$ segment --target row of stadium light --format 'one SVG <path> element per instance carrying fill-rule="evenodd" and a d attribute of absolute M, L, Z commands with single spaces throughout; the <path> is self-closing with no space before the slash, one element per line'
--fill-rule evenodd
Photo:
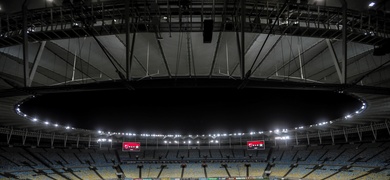
<path fill-rule="evenodd" d="M 68 130 L 72 129 L 73 131 L 75 128 L 68 126 L 62 126 L 56 123 L 53 124 L 48 121 L 42 121 L 35 117 L 31 117 L 26 114 L 22 113 L 19 107 L 21 105 L 17 105 L 17 106 L 16 110 L 19 115 L 24 117 L 25 118 L 30 120 L 35 123 L 41 123 L 45 125 L 45 126 L 49 126 L 50 125 L 56 128 L 63 128 Z"/>
<path fill-rule="evenodd" d="M 137 135 L 144 137 L 166 137 L 175 138 L 182 137 L 182 135 L 176 134 L 174 135 L 170 134 L 166 135 L 160 134 L 140 134 L 132 133 L 116 132 L 112 132 L 108 131 L 107 133 L 103 131 L 99 130 L 100 131 L 97 131 L 99 135 L 105 135 L 112 136 L 116 135 L 129 136 L 139 136 Z M 57 128 L 63 128 L 68 130 L 72 129 L 73 131 L 75 128 L 68 126 L 62 126 L 58 124 L 57 123 L 53 124 L 48 121 L 41 121 L 39 120 L 35 117 L 31 117 L 26 114 L 22 113 L 20 109 L 20 104 L 18 104 L 16 108 L 16 112 L 20 115 L 32 121 L 37 123 L 41 123 L 47 126 L 51 125 Z M 295 130 L 298 130 L 307 128 L 311 128 L 317 126 L 323 126 L 334 123 L 333 121 L 325 121 L 323 122 L 306 126 L 295 127 Z M 361 113 L 367 108 L 366 103 L 362 102 L 362 104 L 361 108 L 356 111 L 352 114 L 349 114 L 344 117 L 344 119 L 351 119 L 352 117 Z M 247 133 L 241 133 L 221 134 L 217 133 L 219 134 L 208 134 L 208 137 L 217 138 L 215 137 L 237 136 L 243 136 Z M 284 133 L 288 133 L 289 129 L 284 129 L 280 130 L 278 129 L 274 129 L 276 130 L 271 130 L 267 132 L 277 134 Z M 256 132 L 252 132 L 248 133 L 249 135 L 264 134 L 264 131 L 260 131 Z M 194 137 L 206 137 L 206 135 L 195 135 Z M 188 137 L 192 137 L 194 136 L 192 135 L 188 135 Z"/>
<path fill-rule="evenodd" d="M 105 135 L 112 136 L 116 135 L 129 136 L 135 136 L 139 135 L 143 137 L 169 137 L 173 138 L 182 137 L 182 135 L 177 135 L 179 134 L 174 135 L 168 134 L 169 135 L 157 134 L 140 134 L 132 133 L 114 132 L 106 132 L 99 130 L 98 129 L 98 134 L 101 135 Z M 236 136 L 242 136 L 246 134 L 247 133 L 235 133 L 229 134 L 223 133 L 225 134 L 220 134 L 196 135 L 188 135 L 188 137 L 206 137 L 206 136 L 215 138 L 216 137 Z M 264 134 L 263 130 L 258 132 L 251 132 L 247 134 L 253 135 L 260 134 Z M 288 131 L 287 129 L 283 129 L 283 132 L 287 132 Z M 274 130 L 278 132 L 280 130 Z"/>
<path fill-rule="evenodd" d="M 280 137 L 275 137 L 275 140 L 287 140 L 291 138 L 288 136 L 282 136 Z"/>
<path fill-rule="evenodd" d="M 100 130 L 98 131 L 97 131 L 99 135 L 105 135 L 112 136 L 116 135 L 129 136 L 135 136 L 139 135 L 143 137 L 169 137 L 174 138 L 181 137 L 183 136 L 178 134 L 174 135 L 170 134 L 166 135 L 160 134 L 139 134 L 133 133 L 113 132 L 109 132 L 111 131 L 105 132 Z M 27 115 L 20 111 L 19 105 L 17 105 L 16 112 L 17 110 L 18 114 L 34 122 L 41 122 L 46 125 L 50 125 L 51 123 L 48 121 L 41 121 L 34 117 L 31 117 Z M 209 134 L 208 137 L 214 137 L 212 138 L 218 137 L 225 136 L 242 136 L 246 134 L 244 133 L 236 133 L 228 134 L 224 133 L 226 134 Z M 248 134 L 252 135 L 259 134 L 263 134 L 264 132 L 262 131 L 258 131 L 260 132 L 251 132 Z M 66 129 L 75 129 L 75 128 L 68 126 L 62 126 Z M 55 127 L 63 127 L 57 124 L 51 124 Z M 193 137 L 193 135 L 188 135 L 188 137 Z M 195 137 L 200 137 L 199 135 L 195 135 Z M 201 135 L 202 137 L 206 137 L 206 135 Z"/>
<path fill-rule="evenodd" d="M 192 141 L 188 140 L 190 141 L 183 141 L 183 144 L 192 144 Z M 210 140 L 209 143 L 219 143 L 219 141 L 217 140 Z M 167 144 L 172 144 L 172 141 L 169 141 L 165 140 L 164 143 Z M 179 141 L 173 141 L 174 144 L 179 144 Z M 196 141 L 196 144 L 199 144 L 200 142 L 201 141 Z"/>
<path fill-rule="evenodd" d="M 361 113 L 366 109 L 366 105 L 364 102 L 362 106 L 360 109 L 356 111 L 354 112 L 356 113 L 346 115 L 344 118 L 347 119 L 351 119 L 352 117 Z"/>
<path fill-rule="evenodd" d="M 106 139 L 102 138 L 104 139 L 98 139 L 97 142 L 112 142 L 112 139 Z"/>
<path fill-rule="evenodd" d="M 295 130 L 299 130 L 307 128 L 309 128 L 317 126 L 322 126 L 334 123 L 334 121 L 325 121 L 323 122 L 310 125 L 307 127 L 303 126 L 295 127 Z M 354 113 L 346 115 L 345 117 L 344 115 L 344 119 L 350 119 L 354 116 L 360 114 L 365 110 L 367 106 L 366 107 L 366 103 L 362 102 L 362 104 L 361 108 L 354 112 Z M 271 131 L 270 132 L 271 134 Z"/>
<path fill-rule="evenodd" d="M 165 144 L 170 144 L 174 143 L 175 144 L 179 144 L 179 141 L 172 141 L 174 142 L 165 140 L 164 143 Z M 192 141 L 190 140 L 186 141 L 183 141 L 183 144 L 192 144 Z M 196 144 L 199 144 L 200 142 L 201 141 L 196 141 Z"/>

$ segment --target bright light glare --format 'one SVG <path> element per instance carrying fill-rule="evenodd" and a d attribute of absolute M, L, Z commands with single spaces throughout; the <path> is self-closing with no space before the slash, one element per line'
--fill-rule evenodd
<path fill-rule="evenodd" d="M 369 7 L 373 7 L 375 4 L 375 2 L 371 2 L 369 5 Z"/>

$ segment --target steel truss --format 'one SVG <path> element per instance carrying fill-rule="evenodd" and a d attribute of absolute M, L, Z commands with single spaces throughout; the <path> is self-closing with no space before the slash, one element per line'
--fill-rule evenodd
<path fill-rule="evenodd" d="M 341 39 L 343 19 L 342 9 L 338 7 L 330 7 L 306 4 L 288 3 L 287 7 L 282 9 L 283 2 L 250 0 L 245 0 L 245 10 L 237 10 L 236 3 L 231 0 L 216 0 L 212 1 L 198 0 L 192 0 L 187 9 L 182 7 L 178 1 L 158 1 L 156 4 L 154 0 L 133 0 L 127 7 L 124 2 L 108 2 L 62 6 L 28 10 L 27 17 L 27 29 L 29 42 L 92 36 L 86 27 L 92 27 L 93 33 L 97 36 L 101 35 L 120 34 L 130 31 L 135 32 L 181 32 L 189 23 L 193 32 L 203 32 L 203 20 L 208 19 L 214 20 L 214 32 L 229 31 L 235 32 L 237 27 L 243 28 L 243 32 L 268 33 L 278 34 L 336 39 Z M 375 45 L 379 45 L 390 35 L 390 20 L 389 15 L 381 11 L 373 11 L 363 12 L 352 10 L 348 10 L 347 24 L 348 28 L 348 41 Z M 12 46 L 23 43 L 23 12 L 19 13 L 0 15 L 0 47 Z M 126 24 L 126 17 L 130 17 L 128 26 Z M 272 30 L 271 25 L 276 21 L 275 26 Z M 238 16 L 245 19 L 234 18 Z M 246 23 L 240 23 L 243 19 Z M 189 20 L 184 22 L 184 18 Z"/>

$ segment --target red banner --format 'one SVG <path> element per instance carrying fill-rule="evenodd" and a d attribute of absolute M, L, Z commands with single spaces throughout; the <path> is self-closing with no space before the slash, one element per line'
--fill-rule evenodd
<path fill-rule="evenodd" d="M 122 145 L 122 151 L 128 151 L 139 152 L 140 150 L 140 142 L 123 142 Z"/>
<path fill-rule="evenodd" d="M 265 148 L 265 144 L 264 140 L 258 140 L 254 141 L 247 141 L 247 149 L 250 150 L 264 150 Z"/>

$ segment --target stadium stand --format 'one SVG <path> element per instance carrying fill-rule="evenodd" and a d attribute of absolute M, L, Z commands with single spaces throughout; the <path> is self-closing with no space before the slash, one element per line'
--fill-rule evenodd
<path fill-rule="evenodd" d="M 172 178 L 193 178 L 197 179 L 208 178 L 263 178 L 306 179 L 310 180 L 321 179 L 389 179 L 389 141 L 363 142 L 321 145 L 312 145 L 270 146 L 264 150 L 248 151 L 243 148 L 209 149 L 205 147 L 201 149 L 163 149 L 149 148 L 134 154 L 148 154 L 148 156 L 138 159 L 129 158 L 134 156 L 133 152 L 124 152 L 119 148 L 53 148 L 31 147 L 1 147 L 0 162 L 0 177 L 7 178 L 15 177 L 21 179 L 118 179 L 118 173 L 127 178 L 159 178 L 163 179 Z M 266 156 L 278 157 L 266 161 L 254 155 L 251 159 L 244 157 L 244 152 L 253 153 L 270 153 Z M 207 159 L 199 156 L 203 152 L 211 152 L 215 155 L 231 153 L 232 158 L 228 159 L 223 157 Z M 172 154 L 162 160 L 152 154 L 168 153 Z M 180 159 L 174 155 L 181 152 L 190 156 Z"/>
<path fill-rule="evenodd" d="M 205 177 L 205 173 L 204 168 L 200 165 L 203 165 L 200 163 L 188 163 L 185 169 L 184 173 L 183 178 L 203 178 Z"/>

